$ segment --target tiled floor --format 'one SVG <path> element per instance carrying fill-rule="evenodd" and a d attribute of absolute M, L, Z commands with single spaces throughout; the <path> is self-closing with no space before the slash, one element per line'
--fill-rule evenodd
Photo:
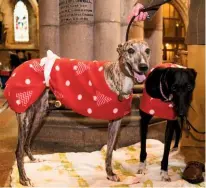
<path fill-rule="evenodd" d="M 15 114 L 9 109 L 0 114 L 0 187 L 9 186 L 10 182 L 10 174 L 12 166 L 15 160 L 15 151 L 17 140 L 17 134 L 18 128 L 15 116 Z M 205 149 L 203 148 L 185 147 L 181 149 L 181 150 L 185 156 L 185 158 L 186 162 L 194 159 L 200 161 L 204 162 L 205 156 Z M 0 91 L 0 105 L 3 105 L 2 104 L 5 100 L 2 95 L 2 91 Z"/>

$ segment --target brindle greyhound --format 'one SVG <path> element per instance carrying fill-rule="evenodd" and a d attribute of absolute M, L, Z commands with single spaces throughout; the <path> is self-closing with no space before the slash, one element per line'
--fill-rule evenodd
<path fill-rule="evenodd" d="M 142 76 L 143 73 L 148 70 L 149 64 L 150 53 L 150 49 L 147 43 L 143 41 L 131 40 L 125 43 L 118 46 L 117 50 L 119 54 L 119 60 L 115 62 L 109 62 L 104 65 L 104 74 L 105 80 L 110 89 L 118 95 L 120 100 L 129 96 L 136 81 L 135 76 L 136 75 Z M 34 158 L 31 152 L 31 146 L 34 139 L 37 134 L 40 130 L 42 126 L 42 121 L 46 115 L 48 107 L 49 90 L 47 89 L 35 103 L 30 106 L 24 113 L 18 113 L 16 114 L 19 126 L 18 137 L 18 142 L 17 146 L 16 153 L 17 164 L 19 172 L 20 183 L 26 186 L 32 186 L 32 182 L 27 176 L 25 172 L 24 165 L 24 152 L 27 154 L 31 161 L 39 161 Z M 116 119 L 109 122 L 108 129 L 108 137 L 107 146 L 108 146 L 106 158 L 106 171 L 108 179 L 114 181 L 119 181 L 119 177 L 113 173 L 111 162 L 112 162 L 112 153 L 115 146 L 116 141 L 117 137 L 121 124 L 122 119 Z M 0 110 L 1 111 L 7 107 L 7 105 L 3 105 L 5 106 Z"/>

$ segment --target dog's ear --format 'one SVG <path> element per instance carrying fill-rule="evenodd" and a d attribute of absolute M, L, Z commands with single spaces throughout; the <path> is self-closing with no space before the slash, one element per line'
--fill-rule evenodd
<path fill-rule="evenodd" d="M 189 74 L 193 76 L 194 78 L 195 79 L 196 79 L 197 73 L 195 70 L 196 69 L 190 68 L 188 68 L 188 70 Z"/>
<path fill-rule="evenodd" d="M 120 57 L 123 51 L 123 44 L 119 44 L 117 50 L 117 51 L 119 55 Z"/>

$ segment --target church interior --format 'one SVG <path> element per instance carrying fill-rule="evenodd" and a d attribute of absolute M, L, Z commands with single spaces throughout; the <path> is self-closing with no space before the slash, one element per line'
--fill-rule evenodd
<path fill-rule="evenodd" d="M 7 80 L 11 77 L 13 71 L 19 66 L 32 59 L 42 58 L 46 56 L 48 49 L 58 56 L 84 60 L 113 61 L 118 60 L 117 46 L 125 41 L 126 30 L 128 26 L 128 16 L 136 0 L 23 0 L 0 0 L 0 106 L 4 105 L 5 101 L 4 92 Z M 89 182 L 102 177 L 106 179 L 102 166 L 95 167 L 100 174 L 92 180 L 83 178 L 87 166 L 78 171 L 83 161 L 89 159 L 89 152 L 99 151 L 104 152 L 104 146 L 107 142 L 108 121 L 94 119 L 77 114 L 71 109 L 66 108 L 60 101 L 56 99 L 53 93 L 49 91 L 49 111 L 43 123 L 43 127 L 36 137 L 32 149 L 35 155 L 47 155 L 50 160 L 57 160 L 52 154 L 71 152 L 71 160 L 78 157 L 80 162 L 70 166 L 70 162 L 63 164 L 64 159 L 60 157 L 64 170 L 59 168 L 57 163 L 55 167 L 50 167 L 51 163 L 46 163 L 42 166 L 37 166 L 34 171 L 32 166 L 28 166 L 29 176 L 35 173 L 36 177 L 45 177 L 43 186 L 64 186 L 75 187 L 90 186 Z M 150 62 L 151 68 L 160 63 L 170 63 L 188 67 L 188 48 L 186 42 L 187 29 L 189 20 L 187 0 L 173 0 L 161 6 L 152 19 L 144 22 L 134 22 L 129 33 L 129 39 L 145 40 L 151 48 L 151 55 Z M 18 174 L 14 166 L 16 161 L 15 154 L 18 132 L 18 125 L 15 113 L 10 108 L 0 113 L 0 187 L 21 187 L 17 180 Z M 132 97 L 132 113 L 123 118 L 122 125 L 116 147 L 120 149 L 126 147 L 131 152 L 128 164 L 135 165 L 139 156 L 139 148 L 134 149 L 134 144 L 140 142 L 140 117 L 138 109 L 143 91 L 144 84 L 134 85 Z M 185 163 L 194 159 L 205 164 L 205 134 L 200 134 L 192 129 L 188 130 L 182 132 L 182 140 L 180 144 L 181 150 L 178 150 L 184 158 Z M 165 139 L 166 120 L 154 116 L 149 125 L 148 138 L 152 148 L 152 140 L 163 143 Z M 129 173 L 129 167 L 121 165 L 121 160 L 117 160 L 114 165 L 123 180 Z M 177 161 L 174 154 L 174 160 L 170 167 L 180 176 L 185 166 L 182 162 L 179 167 L 175 167 Z M 114 184 L 110 185 L 103 181 L 92 186 L 129 187 L 127 183 Z M 62 183 L 67 176 L 71 177 L 71 183 L 77 177 L 78 183 L 72 185 Z M 142 185 L 155 187 L 155 183 L 147 177 Z M 159 165 L 160 161 L 151 155 L 151 160 Z M 180 184 L 167 184 L 175 187 L 185 184 L 179 179 Z M 200 132 L 205 132 L 203 125 L 197 128 Z M 198 186 L 205 187 L 204 182 Z M 55 176 L 60 178 L 54 182 Z M 52 175 L 45 176 L 52 171 Z M 68 175 L 64 174 L 67 169 Z M 158 183 L 157 186 L 164 186 Z M 58 170 L 59 175 L 55 174 Z M 81 157 L 85 155 L 85 159 Z"/>

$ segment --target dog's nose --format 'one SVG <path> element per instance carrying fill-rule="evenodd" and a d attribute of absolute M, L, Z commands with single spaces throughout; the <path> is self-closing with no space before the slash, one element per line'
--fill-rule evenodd
<path fill-rule="evenodd" d="M 148 68 L 147 64 L 143 63 L 141 63 L 138 65 L 138 69 L 142 72 L 146 72 L 148 69 Z"/>

